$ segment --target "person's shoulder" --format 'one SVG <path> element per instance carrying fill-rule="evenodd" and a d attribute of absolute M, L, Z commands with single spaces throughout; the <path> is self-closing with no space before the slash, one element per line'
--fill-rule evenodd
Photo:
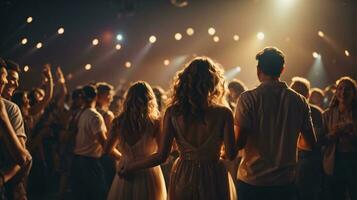
<path fill-rule="evenodd" d="M 13 102 L 3 98 L 3 100 L 5 107 L 8 112 L 8 114 L 16 112 L 17 113 L 21 112 L 19 107 L 18 106 L 18 105 Z"/>

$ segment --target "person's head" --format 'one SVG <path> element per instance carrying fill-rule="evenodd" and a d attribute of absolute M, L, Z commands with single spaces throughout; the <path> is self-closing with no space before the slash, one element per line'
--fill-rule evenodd
<path fill-rule="evenodd" d="M 113 100 L 111 104 L 110 105 L 109 110 L 111 110 L 114 114 L 114 116 L 118 116 L 120 113 L 122 109 L 123 105 L 123 101 L 124 99 L 122 95 L 115 95 L 113 98 Z"/>
<path fill-rule="evenodd" d="M 96 85 L 87 85 L 82 88 L 83 94 L 83 96 L 84 104 L 88 106 L 95 106 L 95 105 L 97 98 L 97 90 L 95 86 Z"/>
<path fill-rule="evenodd" d="M 15 90 L 18 88 L 19 84 L 19 75 L 21 71 L 19 65 L 13 61 L 9 60 L 6 60 L 6 68 L 8 73 L 7 80 L 8 78 L 8 82 L 5 87 L 3 91 L 3 96 L 8 99 L 12 99 L 11 98 Z"/>
<path fill-rule="evenodd" d="M 28 95 L 26 91 L 15 91 L 12 97 L 11 101 L 12 101 L 19 106 L 23 113 L 27 111 L 30 107 L 30 103 L 28 97 Z"/>
<path fill-rule="evenodd" d="M 229 82 L 228 86 L 229 94 L 229 101 L 235 103 L 240 95 L 242 93 L 247 90 L 246 86 L 244 85 L 242 81 L 235 79 L 230 82 Z"/>
<path fill-rule="evenodd" d="M 101 106 L 109 106 L 110 104 L 113 100 L 114 87 L 111 85 L 105 82 L 100 82 L 96 84 L 97 92 L 98 90 L 97 104 Z"/>
<path fill-rule="evenodd" d="M 151 128 L 159 117 L 159 113 L 157 104 L 155 96 L 152 89 L 149 84 L 143 81 L 139 81 L 132 84 L 128 90 L 125 95 L 122 112 L 120 114 L 118 118 L 120 122 L 120 131 L 125 134 L 129 134 L 135 132 L 139 133 Z"/>
<path fill-rule="evenodd" d="M 165 102 L 167 98 L 165 92 L 161 87 L 157 86 L 155 87 L 153 87 L 153 91 L 155 95 L 158 106 L 159 111 L 161 112 L 165 106 Z"/>
<path fill-rule="evenodd" d="M 309 98 L 310 85 L 310 81 L 307 80 L 307 79 L 300 77 L 293 77 L 290 86 L 293 90 L 303 96 L 307 99 Z"/>
<path fill-rule="evenodd" d="M 7 76 L 8 76 L 7 71 L 5 67 L 1 66 L 0 69 L 0 95 L 1 95 L 5 87 L 8 83 Z"/>
<path fill-rule="evenodd" d="M 324 98 L 324 93 L 321 89 L 317 88 L 312 88 L 310 94 L 309 103 L 310 103 L 317 106 L 321 108 L 323 108 Z"/>
<path fill-rule="evenodd" d="M 81 108 L 84 106 L 84 96 L 83 92 L 82 87 L 77 87 L 79 88 L 74 89 L 71 94 L 71 109 L 74 110 Z"/>
<path fill-rule="evenodd" d="M 204 113 L 205 108 L 211 105 L 219 104 L 223 104 L 225 99 L 223 98 L 225 91 L 224 84 L 223 71 L 219 65 L 207 57 L 196 57 L 186 65 L 184 69 L 178 72 L 174 80 L 172 88 L 172 95 L 169 106 L 172 106 L 176 114 L 185 116 L 193 115 L 193 116 L 202 118 Z"/>
<path fill-rule="evenodd" d="M 266 80 L 269 79 L 279 79 L 279 78 L 283 71 L 285 62 L 285 57 L 282 51 L 275 47 L 266 47 L 256 55 L 256 59 L 258 62 L 257 69 L 257 73 L 258 77 L 261 82 Z"/>
<path fill-rule="evenodd" d="M 30 105 L 32 106 L 43 100 L 45 93 L 43 89 L 39 88 L 33 88 L 28 95 L 28 97 L 30 101 Z"/>
<path fill-rule="evenodd" d="M 331 102 L 331 107 L 337 106 L 342 103 L 345 105 L 357 106 L 357 85 L 355 80 L 349 77 L 342 77 L 336 81 L 336 84 L 337 86 L 335 94 Z"/>

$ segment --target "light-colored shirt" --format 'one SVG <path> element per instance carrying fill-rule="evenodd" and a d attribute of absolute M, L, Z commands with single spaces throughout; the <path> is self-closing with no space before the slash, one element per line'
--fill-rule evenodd
<path fill-rule="evenodd" d="M 235 121 L 237 125 L 243 129 L 248 130 L 246 143 L 243 149 L 242 160 L 238 170 L 237 178 L 242 181 L 252 185 L 261 186 L 275 186 L 289 184 L 293 183 L 295 176 L 295 168 L 297 160 L 296 156 L 297 152 L 297 140 L 300 132 L 308 130 L 312 132 L 312 126 L 310 110 L 309 106 L 305 98 L 292 90 L 283 82 L 269 82 L 260 84 L 257 88 L 242 93 L 238 101 L 235 116 Z"/>
<path fill-rule="evenodd" d="M 3 98 L 3 101 L 10 121 L 17 136 L 20 137 L 24 138 L 26 141 L 27 137 L 25 131 L 23 118 L 21 112 L 20 108 L 14 103 L 10 101 Z"/>
<path fill-rule="evenodd" d="M 78 132 L 76 136 L 76 141 L 74 151 L 75 154 L 85 156 L 97 158 L 101 157 L 103 153 L 103 148 L 97 139 L 97 135 L 101 132 L 107 133 L 107 130 L 103 118 L 99 112 L 94 108 L 89 108 L 84 111 L 81 114 L 78 121 Z"/>

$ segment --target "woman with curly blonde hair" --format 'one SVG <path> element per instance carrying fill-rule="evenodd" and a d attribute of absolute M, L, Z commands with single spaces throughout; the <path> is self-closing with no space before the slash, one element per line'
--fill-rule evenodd
<path fill-rule="evenodd" d="M 230 109 L 224 105 L 224 92 L 223 73 L 219 65 L 214 62 L 209 58 L 205 57 L 199 57 L 194 59 L 181 71 L 177 75 L 174 80 L 171 100 L 163 121 L 163 133 L 158 152 L 146 158 L 130 161 L 121 169 L 120 174 L 124 176 L 141 169 L 158 165 L 166 160 L 172 146 L 173 139 L 175 139 L 177 144 L 180 155 L 172 168 L 168 195 L 170 200 L 183 199 L 236 199 L 235 189 L 232 180 L 220 159 L 220 150 L 224 144 L 226 156 L 231 160 L 236 156 L 234 137 L 233 115 Z"/>
<path fill-rule="evenodd" d="M 143 81 L 139 81 L 131 85 L 127 92 L 124 102 L 123 110 L 114 121 L 110 140 L 108 146 L 107 151 L 119 160 L 119 170 L 123 164 L 128 160 L 133 160 L 142 159 L 149 156 L 157 151 L 157 145 L 160 132 L 160 123 L 158 107 L 156 101 L 155 96 L 149 84 Z M 107 199 L 111 200 L 120 199 L 143 200 L 141 199 L 156 200 L 166 200 L 166 188 L 162 172 L 159 166 L 149 168 L 134 172 L 124 177 L 116 175 L 114 179 Z"/>

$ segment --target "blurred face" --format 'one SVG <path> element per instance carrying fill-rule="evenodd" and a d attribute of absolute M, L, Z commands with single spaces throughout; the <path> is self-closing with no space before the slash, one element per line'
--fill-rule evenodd
<path fill-rule="evenodd" d="M 18 88 L 19 84 L 19 76 L 18 72 L 17 72 L 13 70 L 9 70 L 8 73 L 7 78 L 8 82 L 5 87 L 3 92 L 7 95 L 7 96 L 12 97 L 14 91 Z"/>
<path fill-rule="evenodd" d="M 110 91 L 106 92 L 102 94 L 99 96 L 98 97 L 98 102 L 99 100 L 102 104 L 109 105 L 110 105 L 113 100 L 113 91 Z"/>
<path fill-rule="evenodd" d="M 320 106 L 322 105 L 324 100 L 324 96 L 323 96 L 318 92 L 312 92 L 309 99 L 309 102 L 315 105 Z"/>
<path fill-rule="evenodd" d="M 240 94 L 237 93 L 237 91 L 231 88 L 229 88 L 229 101 L 234 102 L 234 104 L 237 100 Z"/>
<path fill-rule="evenodd" d="M 347 81 L 341 81 L 337 87 L 336 94 L 337 99 L 339 102 L 343 102 L 346 105 L 348 105 L 352 103 L 353 98 L 355 94 L 354 93 L 354 85 L 351 83 Z"/>
<path fill-rule="evenodd" d="M 30 104 L 27 93 L 25 93 L 22 100 L 23 100 L 23 104 L 24 108 L 29 109 L 30 108 Z"/>
<path fill-rule="evenodd" d="M 8 75 L 6 69 L 3 67 L 1 67 L 0 70 L 0 94 L 2 93 L 7 83 L 8 83 L 7 78 Z"/>

